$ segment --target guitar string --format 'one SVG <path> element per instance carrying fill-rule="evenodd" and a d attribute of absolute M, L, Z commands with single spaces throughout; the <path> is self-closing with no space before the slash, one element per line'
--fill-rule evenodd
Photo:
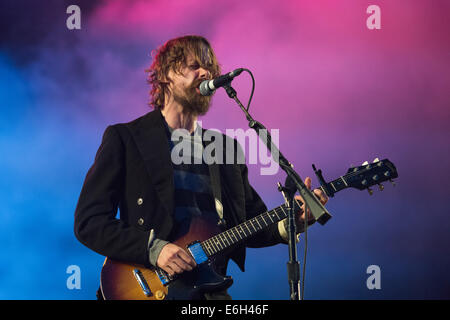
<path fill-rule="evenodd" d="M 285 204 L 280 206 L 269 211 L 267 211 L 234 227 L 227 230 L 202 242 L 206 246 L 203 248 L 212 253 L 211 255 L 217 254 L 217 253 L 250 237 L 256 233 L 273 224 L 282 220 L 288 216 L 284 211 L 283 206 L 285 207 Z M 257 222 L 260 228 L 256 228 L 252 221 Z M 226 239 L 232 245 L 224 243 L 223 239 Z M 248 235 L 244 230 L 243 226 L 245 226 L 249 232 Z M 298 207 L 297 209 L 301 207 L 298 200 L 296 200 Z M 261 227 L 260 221 L 262 221 L 266 226 Z M 234 241 L 230 234 L 230 232 L 235 239 Z M 268 218 L 272 222 L 266 222 Z M 275 221 L 271 218 L 276 216 Z M 208 248 L 211 248 L 215 251 L 213 252 Z M 239 236 L 239 238 L 236 236 L 236 232 Z M 253 231 L 249 228 L 252 226 Z M 242 231 L 237 230 L 241 228 Z M 281 218 L 280 218 L 279 214 L 281 214 Z"/>

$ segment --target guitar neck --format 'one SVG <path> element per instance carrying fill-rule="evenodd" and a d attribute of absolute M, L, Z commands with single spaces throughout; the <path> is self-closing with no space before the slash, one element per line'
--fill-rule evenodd
<path fill-rule="evenodd" d="M 269 211 L 263 213 L 255 217 L 240 224 L 202 242 L 201 245 L 208 256 L 212 256 L 221 252 L 253 236 L 264 229 L 282 220 L 287 217 L 287 210 L 285 204 Z M 296 208 L 298 210 L 297 205 Z"/>
<path fill-rule="evenodd" d="M 325 184 L 325 185 L 320 187 L 320 188 L 324 193 L 328 195 L 333 194 L 342 190 L 349 187 L 349 182 L 348 184 L 347 180 L 352 178 L 354 174 L 347 174 L 347 175 L 339 177 L 339 178 L 330 182 Z"/>
<path fill-rule="evenodd" d="M 205 252 L 209 257 L 217 254 L 237 244 L 245 241 L 264 229 L 286 218 L 287 218 L 287 207 L 283 204 L 274 209 L 270 210 L 240 224 L 202 242 L 200 242 Z M 335 193 L 348 187 L 345 177 L 341 177 L 328 183 L 320 188 L 327 194 L 326 188 L 331 188 Z M 294 210 L 296 211 L 301 210 L 302 201 L 296 200 Z"/>

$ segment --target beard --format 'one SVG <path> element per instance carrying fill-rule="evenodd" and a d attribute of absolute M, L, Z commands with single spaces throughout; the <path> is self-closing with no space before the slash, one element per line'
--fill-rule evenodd
<path fill-rule="evenodd" d="M 178 89 L 173 91 L 173 97 L 176 102 L 183 106 L 183 113 L 197 115 L 201 116 L 206 114 L 210 107 L 211 101 L 212 96 L 202 96 L 197 90 L 201 82 L 196 82 L 182 92 Z"/>

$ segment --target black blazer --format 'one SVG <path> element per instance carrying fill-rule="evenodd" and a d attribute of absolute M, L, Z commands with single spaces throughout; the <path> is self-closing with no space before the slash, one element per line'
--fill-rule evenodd
<path fill-rule="evenodd" d="M 102 255 L 118 260 L 149 266 L 149 257 L 147 247 L 150 229 L 154 229 L 158 238 L 167 240 L 173 226 L 174 206 L 174 193 L 173 170 L 164 120 L 160 111 L 156 110 L 128 123 L 112 125 L 105 130 L 101 144 L 96 154 L 95 161 L 86 176 L 75 212 L 74 232 L 78 240 L 91 249 Z M 224 213 L 228 228 L 268 210 L 256 192 L 249 184 L 247 167 L 244 163 L 219 165 Z M 245 247 L 261 247 L 273 245 L 283 241 L 278 232 L 277 223 L 270 227 L 234 250 L 230 256 L 244 272 Z M 120 219 L 116 218 L 118 207 L 120 211 Z M 233 138 L 233 143 L 239 148 L 237 141 Z"/>

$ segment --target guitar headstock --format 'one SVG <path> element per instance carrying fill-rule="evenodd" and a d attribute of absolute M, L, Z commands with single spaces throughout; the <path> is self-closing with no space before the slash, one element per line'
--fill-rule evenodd
<path fill-rule="evenodd" d="M 381 192 L 385 187 L 380 183 L 387 181 L 389 181 L 395 185 L 392 179 L 397 178 L 398 174 L 396 168 L 392 162 L 387 159 L 379 160 L 377 157 L 372 163 L 368 163 L 366 160 L 361 166 L 349 168 L 345 176 L 345 180 L 349 187 L 352 187 L 361 190 L 367 189 L 371 195 L 374 192 L 370 188 L 371 186 L 378 185 Z"/>

